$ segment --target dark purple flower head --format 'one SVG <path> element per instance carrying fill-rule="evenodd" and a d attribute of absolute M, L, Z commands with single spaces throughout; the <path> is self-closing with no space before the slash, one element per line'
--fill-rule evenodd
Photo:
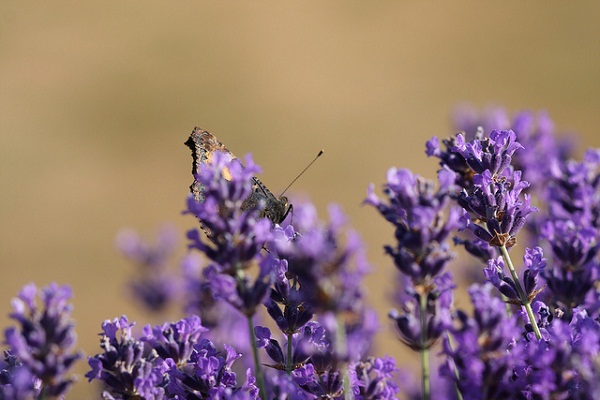
<path fill-rule="evenodd" d="M 522 144 L 516 141 L 516 134 L 511 130 L 493 130 L 488 137 L 467 142 L 462 134 L 457 134 L 455 146 L 450 150 L 461 155 L 469 167 L 473 170 L 475 174 L 480 174 L 487 170 L 494 176 L 501 176 L 511 163 L 512 157 L 515 151 L 523 148 Z"/>
<path fill-rule="evenodd" d="M 273 270 L 273 275 L 275 276 L 273 288 L 270 293 L 270 297 L 266 304 L 267 310 L 270 316 L 275 322 L 280 330 L 285 334 L 292 334 L 297 332 L 307 323 L 311 320 L 314 314 L 311 305 L 305 301 L 301 288 L 297 281 L 293 279 L 289 279 L 287 275 L 288 271 L 288 264 L 287 260 L 278 260 Z"/>
<path fill-rule="evenodd" d="M 521 198 L 521 192 L 528 186 L 527 182 L 521 180 L 521 175 L 519 171 L 515 171 L 510 179 L 495 179 L 487 169 L 482 174 L 478 174 L 473 177 L 473 187 L 471 191 L 463 190 L 457 198 L 457 202 L 464 209 L 463 216 L 464 225 L 478 237 L 492 246 L 505 246 L 510 247 L 516 243 L 516 234 L 525 224 L 527 216 L 539 210 L 531 204 L 531 197 L 526 194 Z"/>
<path fill-rule="evenodd" d="M 13 327 L 6 329 L 5 336 L 10 352 L 29 373 L 41 381 L 41 393 L 50 397 L 56 397 L 64 395 L 74 381 L 66 376 L 75 361 L 81 358 L 81 354 L 73 351 L 75 346 L 76 336 L 71 318 L 72 305 L 68 302 L 72 296 L 72 290 L 67 286 L 60 286 L 53 283 L 39 291 L 34 284 L 28 284 L 21 289 L 19 296 L 12 301 L 13 312 L 10 316 L 19 323 L 20 327 Z M 43 307 L 38 307 L 36 299 L 39 295 Z M 26 373 L 19 373 L 21 382 L 25 379 Z"/>
<path fill-rule="evenodd" d="M 173 255 L 178 242 L 176 229 L 166 226 L 158 231 L 156 244 L 149 243 L 132 230 L 123 230 L 117 235 L 116 244 L 119 251 L 127 258 L 138 266 L 138 276 L 129 283 L 134 297 L 150 310 L 159 311 L 167 307 L 174 299 L 178 291 L 179 282 L 173 277 L 173 273 L 169 270 L 170 266 L 170 259 Z"/>
<path fill-rule="evenodd" d="M 258 390 L 254 384 L 254 377 L 248 373 L 246 383 L 239 388 L 236 383 L 236 375 L 232 370 L 232 364 L 242 355 L 226 344 L 224 352 L 218 351 L 212 342 L 200 336 L 207 330 L 201 325 L 198 317 L 190 317 L 174 323 L 144 328 L 144 335 L 139 340 L 132 337 L 131 324 L 125 316 L 113 321 L 104 321 L 101 343 L 104 352 L 88 359 L 92 370 L 85 375 L 91 380 L 96 379 L 103 381 L 106 389 L 105 397 L 122 399 L 141 398 L 155 400 L 170 398 L 190 399 L 205 398 L 223 398 L 258 399 Z"/>
<path fill-rule="evenodd" d="M 236 383 L 236 374 L 231 370 L 233 363 L 242 355 L 235 351 L 232 347 L 225 345 L 225 351 L 223 352 L 217 350 L 213 343 L 206 339 L 204 339 L 194 346 L 194 351 L 186 364 L 176 365 L 172 359 L 167 359 L 168 373 L 170 380 L 167 389 L 170 398 L 193 399 L 213 398 L 252 399 L 258 399 L 258 390 L 255 384 L 255 377 L 248 370 L 246 376 L 246 382 L 239 388 Z"/>
<path fill-rule="evenodd" d="M 91 381 L 95 379 L 103 381 L 107 395 L 120 399 L 134 398 L 138 396 L 143 398 L 159 400 L 165 398 L 165 388 L 166 383 L 164 376 L 168 368 L 164 362 L 153 349 L 133 337 L 131 329 L 134 324 L 129 322 L 127 317 L 123 316 L 112 321 L 107 320 L 103 322 L 100 345 L 104 352 L 87 359 L 91 369 L 85 376 Z"/>
<path fill-rule="evenodd" d="M 589 149 L 586 153 L 582 162 L 556 160 L 551 165 L 551 179 L 548 184 L 547 195 L 543 198 L 548 204 L 548 212 L 551 217 L 561 219 L 571 219 L 580 223 L 600 228 L 600 149 Z"/>
<path fill-rule="evenodd" d="M 445 219 L 443 214 L 450 199 L 449 194 L 455 190 L 454 182 L 455 174 L 447 169 L 439 170 L 438 177 L 440 184 L 439 189 L 435 192 L 433 182 L 424 179 L 405 169 L 397 169 L 393 168 L 388 171 L 387 178 L 387 184 L 383 187 L 387 202 L 376 197 L 372 184 L 369 188 L 368 196 L 365 202 L 375 207 L 385 219 L 394 225 L 396 230 L 395 235 L 397 242 L 396 246 L 385 246 L 386 251 L 394 260 L 396 266 L 402 273 L 411 277 L 417 284 L 422 282 L 426 284 L 428 280 L 440 273 L 444 267 L 453 257 L 447 242 L 450 233 L 460 226 L 459 221 L 459 208 L 449 207 L 448 215 Z"/>
<path fill-rule="evenodd" d="M 532 184 L 537 191 L 543 189 L 548 179 L 550 167 L 552 160 L 566 160 L 572 152 L 573 138 L 569 137 L 562 139 L 556 137 L 555 127 L 553 122 L 545 111 L 534 113 L 530 111 L 522 111 L 514 115 L 511 119 L 505 109 L 498 107 L 491 107 L 480 112 L 471 107 L 464 106 L 458 108 L 453 115 L 454 125 L 457 130 L 464 132 L 467 140 L 471 140 L 477 136 L 493 130 L 506 130 L 511 129 L 516 133 L 519 143 L 527 150 L 514 153 L 512 163 L 518 169 L 523 171 L 523 177 Z"/>
<path fill-rule="evenodd" d="M 487 170 L 494 178 L 510 174 L 512 170 L 511 162 L 514 152 L 524 147 L 516 139 L 515 133 L 511 130 L 493 130 L 487 137 L 480 129 L 473 139 L 467 141 L 464 136 L 460 133 L 453 137 L 443 140 L 445 150 L 441 149 L 437 138 L 433 138 L 427 142 L 426 149 L 427 155 L 439 158 L 442 168 L 448 168 L 456 173 L 456 182 L 460 187 L 471 190 L 473 176 L 482 173 Z"/>
<path fill-rule="evenodd" d="M 189 359 L 193 351 L 193 346 L 200 341 L 202 334 L 208 331 L 201 323 L 200 318 L 196 316 L 192 316 L 171 324 L 165 323 L 165 324 L 152 327 L 149 325 L 144 326 L 144 335 L 141 340 L 148 343 L 157 353 L 161 358 L 165 359 L 170 358 L 177 364 L 184 363 Z"/>
<path fill-rule="evenodd" d="M 600 265 L 598 258 L 600 233 L 598 229 L 588 224 L 578 224 L 573 221 L 550 218 L 543 222 L 540 231 L 540 237 L 547 242 L 551 250 L 551 261 L 549 267 L 544 270 L 542 275 L 549 290 L 547 294 L 552 306 L 565 312 L 569 318 L 573 309 L 579 306 L 583 306 L 591 312 L 598 308 L 599 298 L 598 288 L 595 284 L 600 277 Z"/>

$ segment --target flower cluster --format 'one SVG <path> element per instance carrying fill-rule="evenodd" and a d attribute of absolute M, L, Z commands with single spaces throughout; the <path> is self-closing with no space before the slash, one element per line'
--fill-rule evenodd
<path fill-rule="evenodd" d="M 144 333 L 139 339 L 133 338 L 132 325 L 125 316 L 111 321 L 105 321 L 102 326 L 101 345 L 104 352 L 90 358 L 88 362 L 92 370 L 85 375 L 90 381 L 96 379 L 102 381 L 106 387 L 102 398 L 113 399 L 143 398 L 150 400 L 157 400 L 171 398 L 220 398 L 231 395 L 231 398 L 248 399 L 256 399 L 257 390 L 253 383 L 253 377 L 248 373 L 246 383 L 240 387 L 236 386 L 236 375 L 231 368 L 233 363 L 239 356 L 232 347 L 228 347 L 225 352 L 218 351 L 212 342 L 201 336 L 207 330 L 202 326 L 198 317 L 190 317 L 175 323 L 144 328 Z M 241 394 L 235 398 L 234 393 Z"/>
<path fill-rule="evenodd" d="M 502 109 L 491 109 L 483 116 L 464 110 L 454 118 L 460 133 L 443 140 L 434 137 L 426 143 L 426 154 L 440 159 L 436 183 L 402 168 L 390 168 L 380 196 L 371 184 L 365 202 L 394 227 L 393 242 L 383 247 L 396 269 L 388 275 L 398 284 L 391 296 L 396 306 L 388 314 L 400 342 L 420 356 L 420 386 L 408 380 L 391 356 L 377 356 L 372 345 L 378 328 L 377 313 L 366 305 L 365 278 L 370 271 L 363 244 L 338 206 L 329 207 L 329 220 L 320 221 L 312 204 L 296 203 L 289 223 L 272 216 L 271 193 L 254 177 L 260 170 L 248 155 L 242 163 L 227 153 L 211 152 L 211 156 L 195 160 L 195 182 L 185 212 L 198 218 L 200 227 L 187 233 L 190 252 L 181 260 L 182 279 L 167 271 L 176 244 L 173 232 L 163 230 L 153 246 L 131 231 L 122 231 L 116 240 L 120 251 L 143 270 L 129 290 L 149 310 L 157 313 L 178 301 L 185 316 L 176 322 L 145 326 L 141 331 L 125 316 L 102 322 L 100 352 L 88 358 L 87 380 L 101 383 L 103 399 L 237 399 L 242 400 L 395 399 L 402 390 L 408 399 L 600 399 L 600 150 L 587 150 L 582 161 L 574 161 L 569 144 L 554 137 L 554 125 L 546 114 L 519 113 L 512 119 Z M 74 382 L 68 371 L 81 356 L 75 349 L 70 287 L 53 284 L 39 291 L 33 284 L 25 286 L 14 301 L 12 317 L 20 325 L 5 330 L 5 350 L 0 361 L 0 399 L 62 399 Z M 452 243 L 476 259 L 483 281 L 468 288 L 472 312 L 453 305 L 456 294 L 469 257 L 456 259 Z M 513 253 L 524 250 L 522 266 L 513 264 Z"/>
<path fill-rule="evenodd" d="M 191 241 L 189 247 L 200 251 L 213 263 L 203 270 L 204 276 L 209 283 L 214 296 L 229 303 L 245 315 L 252 316 L 268 293 L 270 283 L 271 257 L 263 255 L 261 251 L 264 245 L 272 236 L 270 220 L 260 217 L 260 208 L 265 206 L 260 204 L 252 208 L 245 208 L 245 200 L 251 195 L 253 188 L 253 175 L 260 171 L 248 155 L 244 165 L 226 153 L 216 152 L 211 164 L 202 164 L 197 179 L 202 187 L 203 201 L 197 201 L 192 195 L 188 196 L 188 211 L 199 219 L 210 240 L 203 240 L 198 230 L 189 231 L 188 237 Z M 258 265 L 259 275 L 251 280 L 247 271 Z"/>
<path fill-rule="evenodd" d="M 13 299 L 13 312 L 10 316 L 19 323 L 20 327 L 11 327 L 5 330 L 5 342 L 10 348 L 5 354 L 4 362 L 0 362 L 1 374 L 0 398 L 29 398 L 36 397 L 57 398 L 65 394 L 73 382 L 72 378 L 67 377 L 70 368 L 81 357 L 80 353 L 74 351 L 76 337 L 71 317 L 72 305 L 68 302 L 72 296 L 72 290 L 67 286 L 59 286 L 53 283 L 39 291 L 33 283 L 23 287 L 17 298 Z M 36 300 L 38 295 L 44 307 L 39 307 Z"/>

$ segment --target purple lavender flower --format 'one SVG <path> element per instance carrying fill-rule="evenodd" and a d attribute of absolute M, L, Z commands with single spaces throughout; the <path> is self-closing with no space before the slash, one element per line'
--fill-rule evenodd
<path fill-rule="evenodd" d="M 470 192 L 463 189 L 456 202 L 464 208 L 463 218 L 466 228 L 470 230 L 479 238 L 492 246 L 503 246 L 512 247 L 516 242 L 516 234 L 525 224 L 527 215 L 539 210 L 531 205 L 530 196 L 525 194 L 522 201 L 519 194 L 528 186 L 528 182 L 519 180 L 521 176 L 519 171 L 514 172 L 511 179 L 505 180 L 495 180 L 487 169 L 482 174 L 478 174 L 473 177 L 474 189 Z"/>
<path fill-rule="evenodd" d="M 288 278 L 288 263 L 286 259 L 278 261 L 273 270 L 275 276 L 273 288 L 270 293 L 270 297 L 265 305 L 270 316 L 274 320 L 281 332 L 287 335 L 296 333 L 313 318 L 314 314 L 310 303 L 306 302 L 300 286 L 297 281 Z"/>
<path fill-rule="evenodd" d="M 450 207 L 447 219 L 443 219 L 443 214 L 447 207 L 450 200 L 449 194 L 455 189 L 454 182 L 456 174 L 446 169 L 441 169 L 438 175 L 440 185 L 439 189 L 434 193 L 434 183 L 412 174 L 409 170 L 391 168 L 387 174 L 387 183 L 384 189 L 384 193 L 387 198 L 387 203 L 378 198 L 374 193 L 373 184 L 369 187 L 368 196 L 365 202 L 375 207 L 385 219 L 395 226 L 396 247 L 385 246 L 386 253 L 393 257 L 396 266 L 400 271 L 413 279 L 415 284 L 425 284 L 435 276 L 441 272 L 444 267 L 453 257 L 448 245 L 447 240 L 451 232 L 459 227 L 459 208 Z"/>
<path fill-rule="evenodd" d="M 232 159 L 230 155 L 218 152 L 214 156 L 211 163 L 201 164 L 197 178 L 203 189 L 203 201 L 196 201 L 191 194 L 188 198 L 188 212 L 196 216 L 202 223 L 203 229 L 209 233 L 210 241 L 203 240 L 197 230 L 187 233 L 191 243 L 189 247 L 198 249 L 213 262 L 204 271 L 204 276 L 208 280 L 215 297 L 224 299 L 247 316 L 252 316 L 268 294 L 270 283 L 270 274 L 271 262 L 269 257 L 260 254 L 264 244 L 272 238 L 271 223 L 267 218 L 259 218 L 260 204 L 253 208 L 245 209 L 244 202 L 252 192 L 252 178 L 259 170 L 250 157 L 246 156 L 245 167 L 236 159 Z M 244 271 L 257 264 L 261 265 L 258 279 L 252 280 Z M 226 178 L 224 170 L 230 172 Z"/>
<path fill-rule="evenodd" d="M 453 298 L 452 290 L 455 288 L 450 273 L 445 273 L 433 279 L 430 289 L 427 294 L 420 293 L 410 279 L 404 279 L 404 292 L 398 296 L 398 302 L 402 308 L 402 311 L 390 310 L 389 317 L 394 321 L 402 342 L 413 350 L 418 351 L 429 349 L 439 340 L 441 336 L 451 325 L 451 309 Z M 421 296 L 426 296 L 425 301 L 426 305 L 424 314 L 422 314 L 421 303 Z"/>
<path fill-rule="evenodd" d="M 123 316 L 112 321 L 107 320 L 102 323 L 103 332 L 100 343 L 103 352 L 87 359 L 91 369 L 85 376 L 91 381 L 95 379 L 103 381 L 105 388 L 104 396 L 116 399 L 126 399 L 139 397 L 151 400 L 159 400 L 165 398 L 165 388 L 167 381 L 164 376 L 169 366 L 158 356 L 157 352 L 132 336 L 132 328 L 134 324 L 129 322 L 127 317 Z"/>
<path fill-rule="evenodd" d="M 300 232 L 295 231 L 291 225 L 286 228 L 276 228 L 274 232 L 274 239 L 271 243 L 270 248 L 277 257 L 287 262 L 287 272 L 292 278 L 297 281 L 301 289 L 298 293 L 311 312 L 328 311 L 339 313 L 346 312 L 350 313 L 361 312 L 363 305 L 362 280 L 370 268 L 366 260 L 362 243 L 356 233 L 352 231 L 345 231 L 345 241 L 341 242 L 343 237 L 342 228 L 345 224 L 346 218 L 337 206 L 331 206 L 329 210 L 330 222 L 326 227 L 321 225 L 315 220 L 311 225 L 304 221 L 305 230 Z"/>
<path fill-rule="evenodd" d="M 183 297 L 186 301 L 184 310 L 187 315 L 199 315 L 202 321 L 202 325 L 209 329 L 203 336 L 209 339 L 221 349 L 225 343 L 244 353 L 250 352 L 250 345 L 248 336 L 239 334 L 247 329 L 248 323 L 246 317 L 231 305 L 221 299 L 215 297 L 210 281 L 203 275 L 201 258 L 198 254 L 190 253 L 184 257 L 181 263 L 185 293 Z"/>
<path fill-rule="evenodd" d="M 498 107 L 491 107 L 484 110 L 480 114 L 474 107 L 458 107 L 453 116 L 454 125 L 457 130 L 464 132 L 467 139 L 471 140 L 482 133 L 494 130 L 503 130 L 512 129 L 516 134 L 519 141 L 526 150 L 514 154 L 512 163 L 518 170 L 522 170 L 524 179 L 531 183 L 535 192 L 540 193 L 544 191 L 550 175 L 550 169 L 555 160 L 567 160 L 572 153 L 573 141 L 572 137 L 560 139 L 556 136 L 554 124 L 545 111 L 534 113 L 530 111 L 522 111 L 514 115 L 511 119 L 505 109 Z"/>
<path fill-rule="evenodd" d="M 573 320 L 569 323 L 559 319 L 555 319 L 548 325 L 545 340 L 533 340 L 521 343 L 523 350 L 521 356 L 525 361 L 525 367 L 514 370 L 517 378 L 525 384 L 532 398 L 551 399 L 561 398 L 568 399 L 593 399 L 593 388 L 597 386 L 598 361 L 600 345 L 600 325 L 580 309 L 575 309 Z M 592 373 L 597 375 L 592 382 L 588 380 Z"/>
<path fill-rule="evenodd" d="M 434 192 L 434 183 L 413 174 L 409 170 L 392 168 L 387 172 L 387 183 L 384 187 L 384 193 L 388 201 L 382 201 L 374 194 L 373 185 L 369 187 L 366 203 L 374 206 L 386 220 L 395 226 L 396 247 L 385 246 L 386 253 L 392 257 L 405 282 L 403 289 L 396 298 L 402 308 L 401 312 L 393 310 L 388 314 L 394 321 L 403 342 L 412 349 L 421 353 L 421 370 L 422 396 L 426 399 L 430 398 L 429 350 L 447 329 L 450 324 L 450 311 L 453 285 L 451 275 L 444 272 L 444 268 L 454 256 L 450 251 L 448 241 L 450 234 L 460 226 L 458 208 L 448 206 L 452 195 L 456 189 L 455 183 L 458 174 L 445 167 L 438 172 L 439 189 Z"/>
<path fill-rule="evenodd" d="M 597 307 L 599 297 L 594 283 L 600 278 L 600 265 L 598 258 L 600 233 L 598 229 L 588 224 L 581 223 L 577 224 L 571 220 L 549 219 L 542 224 L 540 231 L 540 238 L 547 242 L 551 250 L 552 260 L 548 268 L 543 271 L 542 275 L 551 294 L 552 305 L 567 313 L 567 319 L 571 314 L 571 309 L 583 305 L 590 310 Z"/>
<path fill-rule="evenodd" d="M 147 399 L 180 398 L 216 398 L 257 399 L 258 390 L 254 384 L 254 378 L 248 371 L 245 383 L 239 388 L 236 382 L 236 375 L 231 369 L 233 362 L 241 356 L 232 347 L 225 345 L 225 353 L 218 351 L 212 342 L 202 336 L 206 331 L 198 317 L 190 317 L 174 323 L 144 328 L 144 334 L 139 340 L 132 337 L 131 324 L 125 316 L 113 321 L 104 321 L 101 343 L 104 352 L 88 359 L 92 370 L 85 375 L 91 380 L 96 379 L 103 381 L 106 388 L 104 396 L 108 398 L 124 399 L 141 397 Z"/>
<path fill-rule="evenodd" d="M 538 286 L 538 283 L 540 274 L 546 266 L 546 260 L 540 247 L 533 248 L 535 249 L 526 248 L 524 258 L 524 266 L 522 282 L 526 297 L 531 302 L 541 290 Z M 504 274 L 504 261 L 502 257 L 488 260 L 488 266 L 484 271 L 487 279 L 504 295 L 509 299 L 514 301 L 517 304 L 521 304 L 521 299 L 518 286 L 512 278 Z"/>
<path fill-rule="evenodd" d="M 500 399 L 517 398 L 525 386 L 513 380 L 513 374 L 515 369 L 524 365 L 524 361 L 518 351 L 510 349 L 514 342 L 521 334 L 515 319 L 506 315 L 505 308 L 501 300 L 491 295 L 493 286 L 488 284 L 484 286 L 473 285 L 469 290 L 474 308 L 474 315 L 471 319 L 464 312 L 458 311 L 456 317 L 457 326 L 451 330 L 451 336 L 444 341 L 444 353 L 448 356 L 447 363 L 441 367 L 440 373 L 453 382 L 465 400 L 476 399 Z"/>
<path fill-rule="evenodd" d="M 141 340 L 148 343 L 157 353 L 162 359 L 172 359 L 177 364 L 183 364 L 189 360 L 194 350 L 194 345 L 200 342 L 201 335 L 209 330 L 201 325 L 200 317 L 192 316 L 181 320 L 176 323 L 159 325 L 154 327 L 147 325 L 144 328 L 144 335 Z"/>
<path fill-rule="evenodd" d="M 170 258 L 173 254 L 177 245 L 177 234 L 174 228 L 166 226 L 158 231 L 156 245 L 150 244 L 139 236 L 136 232 L 129 230 L 123 230 L 117 235 L 116 242 L 117 247 L 120 252 L 139 267 L 139 276 L 129 283 L 134 297 L 149 310 L 158 312 L 166 308 L 174 299 L 178 291 L 179 282 L 174 278 L 172 273 L 169 269 Z"/>
<path fill-rule="evenodd" d="M 197 180 L 203 187 L 204 201 L 196 201 L 192 195 L 188 196 L 188 212 L 196 216 L 201 222 L 204 230 L 209 232 L 210 242 L 201 240 L 198 230 L 188 232 L 188 237 L 192 242 L 189 247 L 200 250 L 223 271 L 231 271 L 237 268 L 247 268 L 254 259 L 260 252 L 265 242 L 271 238 L 271 222 L 265 218 L 259 218 L 260 207 L 244 209 L 242 205 L 252 192 L 252 177 L 260 171 L 259 167 L 255 164 L 250 156 L 246 156 L 244 165 L 227 153 L 215 152 L 211 163 L 202 163 Z"/>
<path fill-rule="evenodd" d="M 291 343 L 284 342 L 282 346 L 277 339 L 273 338 L 271 332 L 268 328 L 259 326 L 255 328 L 255 332 L 257 339 L 259 348 L 264 348 L 267 354 L 273 362 L 267 366 L 275 369 L 289 372 L 306 364 L 316 362 L 325 370 L 325 363 L 330 367 L 333 362 L 333 353 L 331 343 L 324 328 L 318 322 L 309 322 L 296 334 L 288 336 Z M 323 355 L 329 355 L 328 360 L 323 360 Z M 287 353 L 288 345 L 292 352 Z M 314 360 L 310 358 L 315 356 Z"/>
<path fill-rule="evenodd" d="M 339 371 L 330 369 L 318 371 L 313 364 L 306 364 L 292 372 L 293 379 L 302 389 L 318 398 L 339 398 L 344 394 L 343 379 Z"/>
<path fill-rule="evenodd" d="M 236 375 L 231 369 L 233 362 L 241 356 L 231 347 L 225 345 L 226 353 L 219 352 L 209 340 L 205 339 L 194 346 L 194 350 L 186 364 L 178 365 L 170 358 L 166 360 L 169 367 L 168 373 L 170 378 L 168 388 L 169 398 L 194 399 L 209 398 L 258 399 L 258 389 L 255 385 L 255 379 L 248 369 L 246 376 L 246 382 L 240 387 L 236 387 Z"/>
<path fill-rule="evenodd" d="M 10 399 L 21 400 L 37 398 L 40 394 L 41 382 L 38 378 L 13 355 L 9 351 L 5 351 L 3 360 L 0 359 L 0 399 Z"/>
<path fill-rule="evenodd" d="M 10 347 L 10 353 L 16 358 L 14 362 L 8 362 L 14 367 L 12 375 L 12 388 L 18 392 L 28 387 L 33 387 L 37 385 L 34 381 L 29 380 L 34 377 L 40 381 L 39 396 L 60 397 L 66 393 L 74 380 L 65 377 L 75 361 L 81 358 L 81 354 L 73 351 L 76 340 L 76 336 L 71 318 L 72 305 L 67 302 L 72 296 L 72 290 L 67 286 L 60 286 L 53 283 L 39 291 L 34 284 L 28 284 L 22 288 L 17 298 L 13 299 L 13 312 L 10 316 L 20 324 L 20 328 L 12 327 L 5 330 L 6 343 Z M 43 304 L 42 308 L 38 307 L 36 300 L 38 294 Z M 16 366 L 21 363 L 21 367 Z"/>
<path fill-rule="evenodd" d="M 547 194 L 544 198 L 548 203 L 548 213 L 552 218 L 567 219 L 573 219 L 579 222 L 588 224 L 600 228 L 600 149 L 590 149 L 586 152 L 582 163 L 569 160 L 562 162 L 556 161 L 551 164 L 551 180 L 549 184 Z"/>
<path fill-rule="evenodd" d="M 521 179 L 521 172 L 512 170 L 511 163 L 513 154 L 524 147 L 516 140 L 516 134 L 510 130 L 493 130 L 488 137 L 483 137 L 481 133 L 468 143 L 461 134 L 444 142 L 447 150 L 442 151 L 436 138 L 429 141 L 427 145 L 427 155 L 439 157 L 442 167 L 454 170 L 457 174 L 457 184 L 463 188 L 457 198 L 457 202 L 466 212 L 463 216 L 466 227 L 474 232 L 477 237 L 493 246 L 512 246 L 516 241 L 515 234 L 522 228 L 526 221 L 526 217 L 537 209 L 530 204 L 530 197 L 526 194 L 522 201 L 519 194 L 530 185 Z"/>
<path fill-rule="evenodd" d="M 355 400 L 380 399 L 394 399 L 400 388 L 393 380 L 394 375 L 397 371 L 394 358 L 389 357 L 382 358 L 370 358 L 365 361 L 357 362 L 351 365 L 349 372 L 351 376 L 350 382 L 354 393 Z"/>
<path fill-rule="evenodd" d="M 542 275 L 549 289 L 545 294 L 553 307 L 565 313 L 567 319 L 571 317 L 571 312 L 575 307 L 582 306 L 589 312 L 597 315 L 600 310 L 600 291 L 594 283 L 598 279 L 600 272 L 600 264 L 598 260 L 600 231 L 600 150 L 588 150 L 582 162 L 570 160 L 565 161 L 557 159 L 551 163 L 550 174 L 541 197 L 547 205 L 543 214 L 538 217 L 535 227 L 542 244 L 547 246 L 551 262 Z"/>

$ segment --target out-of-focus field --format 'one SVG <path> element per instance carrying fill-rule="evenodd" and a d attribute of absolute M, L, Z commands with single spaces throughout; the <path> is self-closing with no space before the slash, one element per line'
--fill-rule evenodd
<path fill-rule="evenodd" d="M 181 215 L 190 180 L 190 153 L 183 143 L 195 125 L 212 131 L 238 156 L 250 151 L 264 170 L 262 180 L 276 193 L 283 189 L 322 147 L 327 153 L 291 190 L 312 199 L 324 219 L 328 202 L 340 203 L 366 241 L 375 272 L 369 283 L 369 301 L 379 309 L 384 328 L 378 343 L 378 354 L 391 354 L 408 363 L 410 359 L 390 330 L 385 316 L 390 305 L 385 296 L 393 290 L 391 261 L 383 256 L 382 245 L 392 241 L 392 230 L 371 208 L 361 206 L 368 183 L 381 184 L 389 166 L 407 167 L 433 178 L 438 164 L 424 155 L 424 141 L 433 135 L 450 136 L 449 115 L 455 105 L 465 100 L 479 107 L 497 104 L 514 111 L 524 108 L 548 110 L 560 130 L 581 133 L 581 147 L 600 146 L 600 6 L 596 3 L 505 2 L 501 3 L 449 2 L 444 3 L 331 1 L 283 2 L 61 2 L 3 1 L 0 7 L 0 326 L 7 326 L 11 299 L 22 285 L 32 280 L 41 286 L 53 281 L 72 284 L 79 345 L 88 355 L 96 352 L 101 321 L 125 313 L 140 324 L 159 322 L 138 310 L 126 295 L 124 284 L 133 269 L 114 252 L 114 236 L 121 227 L 132 227 L 150 237 L 161 223 L 172 223 L 182 234 L 196 224 L 192 217 Z M 80 381 L 67 398 L 91 398 L 92 390 L 83 377 L 87 365 L 82 360 L 77 370 Z"/>

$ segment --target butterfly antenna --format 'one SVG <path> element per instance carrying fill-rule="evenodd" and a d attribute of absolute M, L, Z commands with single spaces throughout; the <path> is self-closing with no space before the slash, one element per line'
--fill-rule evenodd
<path fill-rule="evenodd" d="M 319 152 L 313 160 L 298 174 L 284 190 L 280 195 L 281 196 L 301 177 L 311 166 L 324 152 L 325 151 L 321 150 Z"/>

